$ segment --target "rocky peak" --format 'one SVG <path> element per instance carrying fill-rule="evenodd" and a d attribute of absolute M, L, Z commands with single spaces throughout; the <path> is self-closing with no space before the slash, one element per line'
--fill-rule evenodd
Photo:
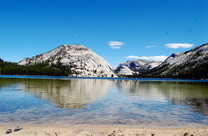
<path fill-rule="evenodd" d="M 32 65 L 38 63 L 49 62 L 49 64 L 61 64 L 62 66 L 66 66 L 72 69 L 70 70 L 75 72 L 74 73 L 74 74 L 68 76 L 75 76 L 94 77 L 116 77 L 116 76 L 112 70 L 108 62 L 98 55 L 88 48 L 84 46 L 79 44 L 75 44 L 69 45 L 64 44 L 48 52 L 35 56 L 34 57 L 25 59 L 19 62 L 19 65 Z"/>
<path fill-rule="evenodd" d="M 155 70 L 148 74 L 150 75 L 163 76 L 176 76 L 179 74 L 180 74 L 188 73 L 188 76 L 186 75 L 188 78 L 196 78 L 196 70 L 197 70 L 208 63 L 208 43 L 207 43 L 200 46 L 194 48 L 185 52 L 177 53 L 175 53 L 170 56 L 160 65 L 154 69 Z M 190 73 L 195 73 L 195 75 L 194 76 Z M 193 76 L 190 76 L 191 75 Z"/>
<path fill-rule="evenodd" d="M 87 50 L 92 51 L 90 49 L 80 44 L 72 44 L 70 45 L 65 44 L 61 45 L 55 49 L 61 49 L 62 51 L 66 50 L 64 51 L 73 50 Z"/>
<path fill-rule="evenodd" d="M 173 53 L 170 57 L 174 58 L 180 55 L 182 53 Z"/>
<path fill-rule="evenodd" d="M 92 51 L 90 49 L 82 45 L 78 44 L 71 44 L 73 45 L 68 45 L 69 50 L 70 49 L 79 50 L 87 51 L 85 50 Z"/>
<path fill-rule="evenodd" d="M 125 63 L 121 63 L 115 70 L 115 72 L 119 74 L 120 75 L 127 75 L 140 74 L 138 73 L 143 72 L 145 71 L 153 68 L 156 67 L 162 63 L 163 62 L 152 61 L 142 60 L 140 59 L 136 61 L 130 60 L 129 60 Z"/>
<path fill-rule="evenodd" d="M 192 62 L 196 62 L 208 56 L 208 43 L 202 45 L 185 52 L 179 53 L 175 53 L 168 57 L 161 65 L 162 68 L 165 65 L 169 65 L 174 66 L 188 63 Z"/>

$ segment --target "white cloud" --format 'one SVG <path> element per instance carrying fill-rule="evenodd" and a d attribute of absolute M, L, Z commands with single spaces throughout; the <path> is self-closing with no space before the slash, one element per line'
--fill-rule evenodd
<path fill-rule="evenodd" d="M 110 46 L 123 46 L 125 44 L 123 42 L 115 41 L 109 41 L 108 44 Z"/>
<path fill-rule="evenodd" d="M 124 58 L 133 59 L 138 59 L 140 57 L 131 55 Z"/>
<path fill-rule="evenodd" d="M 124 58 L 133 59 L 140 59 L 144 60 L 157 61 L 163 61 L 169 56 L 141 56 L 143 57 L 135 56 L 128 56 Z"/>
<path fill-rule="evenodd" d="M 109 44 L 110 48 L 115 49 L 120 49 L 122 47 L 120 46 L 126 45 L 122 42 L 116 41 L 108 41 L 108 46 Z"/>
<path fill-rule="evenodd" d="M 145 46 L 145 48 L 153 48 L 157 46 L 153 45 L 151 46 Z"/>
<path fill-rule="evenodd" d="M 166 46 L 166 47 L 174 49 L 183 48 L 189 48 L 193 46 L 194 46 L 194 44 L 184 43 L 169 43 L 164 45 Z"/>
<path fill-rule="evenodd" d="M 122 47 L 118 46 L 112 46 L 109 48 L 116 49 L 120 49 Z"/>

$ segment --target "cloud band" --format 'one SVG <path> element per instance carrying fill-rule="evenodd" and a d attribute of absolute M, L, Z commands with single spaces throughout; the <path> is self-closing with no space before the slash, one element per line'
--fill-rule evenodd
<path fill-rule="evenodd" d="M 140 59 L 144 60 L 157 61 L 163 61 L 169 56 L 141 56 L 143 57 L 136 56 L 130 55 L 132 56 L 128 56 L 124 58 L 131 59 Z"/>
<path fill-rule="evenodd" d="M 184 43 L 169 43 L 164 45 L 168 48 L 176 49 L 181 48 L 189 48 L 193 46 L 194 46 L 194 44 Z"/>
<path fill-rule="evenodd" d="M 108 46 L 109 44 L 110 48 L 115 49 L 120 49 L 122 47 L 120 46 L 126 45 L 122 42 L 118 41 L 108 41 Z"/>

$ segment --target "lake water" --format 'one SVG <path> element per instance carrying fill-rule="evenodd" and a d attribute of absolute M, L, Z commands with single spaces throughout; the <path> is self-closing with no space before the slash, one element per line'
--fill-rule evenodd
<path fill-rule="evenodd" d="M 42 79 L 43 77 L 16 78 L 15 76 L 0 76 L 0 125 L 33 125 L 66 126 L 81 124 L 100 125 L 132 126 L 143 127 L 197 127 L 208 126 L 208 82 L 195 81 L 189 80 L 150 80 L 146 79 L 136 80 L 106 79 L 102 79 L 90 78 L 92 79 L 68 78 Z"/>

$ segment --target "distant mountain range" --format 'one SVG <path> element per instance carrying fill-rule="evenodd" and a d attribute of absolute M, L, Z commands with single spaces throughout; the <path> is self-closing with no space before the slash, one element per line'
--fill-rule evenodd
<path fill-rule="evenodd" d="M 134 61 L 130 60 L 125 63 L 120 63 L 118 67 L 115 70 L 115 72 L 119 75 L 127 75 L 132 76 L 130 75 L 135 75 L 135 76 L 148 71 L 160 65 L 163 62 L 155 61 L 140 60 Z"/>
<path fill-rule="evenodd" d="M 170 56 L 163 62 L 140 60 L 134 61 L 130 60 L 125 63 L 121 63 L 114 71 L 107 61 L 103 58 L 98 55 L 88 48 L 78 44 L 68 45 L 62 45 L 48 52 L 29 58 L 24 59 L 17 64 L 5 62 L 0 59 L 0 74 L 13 74 L 52 75 L 72 76 L 81 77 L 115 77 L 119 76 L 136 77 L 171 78 L 175 78 L 198 79 L 208 79 L 208 43 L 202 45 L 188 51 L 180 53 L 175 53 Z"/>

